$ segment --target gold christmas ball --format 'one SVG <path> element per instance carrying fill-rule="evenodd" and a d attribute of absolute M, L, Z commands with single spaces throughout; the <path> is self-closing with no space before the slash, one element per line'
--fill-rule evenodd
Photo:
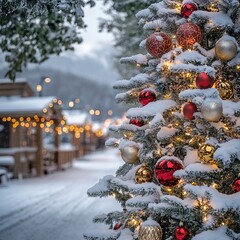
<path fill-rule="evenodd" d="M 193 137 L 189 140 L 189 146 L 191 146 L 193 148 L 198 149 L 200 145 L 204 142 L 205 138 L 203 136 L 197 135 Z"/>
<path fill-rule="evenodd" d="M 202 144 L 198 150 L 198 156 L 200 160 L 207 164 L 214 164 L 215 162 L 213 158 L 213 155 L 216 149 L 215 147 L 207 143 L 203 143 L 205 144 Z"/>
<path fill-rule="evenodd" d="M 215 88 L 218 89 L 220 97 L 224 100 L 230 100 L 233 96 L 233 86 L 231 82 L 229 81 L 227 81 L 217 80 L 214 85 Z"/>
<path fill-rule="evenodd" d="M 161 226 L 155 221 L 153 220 L 148 220 L 141 224 L 138 235 L 138 240 L 162 240 L 163 234 Z"/>
<path fill-rule="evenodd" d="M 201 112 L 205 120 L 212 122 L 218 122 L 221 117 L 223 112 L 223 108 L 222 101 L 219 99 L 212 98 L 208 98 L 204 100 L 201 107 Z"/>
<path fill-rule="evenodd" d="M 139 184 L 148 182 L 152 182 L 153 179 L 151 171 L 145 164 L 143 165 L 136 171 L 135 176 L 135 182 Z"/>
<path fill-rule="evenodd" d="M 138 159 L 138 154 L 139 148 L 137 146 L 133 145 L 125 145 L 121 150 L 120 148 L 122 160 L 123 159 L 126 163 L 133 164 L 137 162 L 139 158 Z"/>
<path fill-rule="evenodd" d="M 222 38 L 218 40 L 215 46 L 215 54 L 217 57 L 218 58 L 223 61 L 228 61 L 235 57 L 237 53 L 238 49 L 238 46 L 236 42 L 235 38 L 231 37 L 227 35 L 225 36 L 222 37 Z"/>

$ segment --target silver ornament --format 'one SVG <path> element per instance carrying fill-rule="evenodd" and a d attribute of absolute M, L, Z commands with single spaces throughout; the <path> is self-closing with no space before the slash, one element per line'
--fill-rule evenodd
<path fill-rule="evenodd" d="M 219 99 L 211 98 L 207 98 L 207 99 L 203 101 L 201 108 L 201 112 L 205 120 L 212 122 L 217 122 L 221 118 L 223 111 L 222 101 Z"/>
<path fill-rule="evenodd" d="M 215 46 L 215 54 L 217 57 L 218 58 L 223 61 L 228 61 L 235 57 L 237 53 L 238 49 L 238 46 L 234 38 L 233 38 L 229 36 L 225 36 L 218 40 Z"/>
<path fill-rule="evenodd" d="M 138 235 L 138 240 L 161 240 L 163 235 L 162 229 L 159 224 L 155 221 L 151 220 L 148 220 L 144 222 L 140 227 Z"/>
<path fill-rule="evenodd" d="M 138 154 L 139 148 L 136 146 L 131 146 L 127 145 L 125 146 L 120 150 L 121 152 L 121 156 L 123 160 L 127 163 L 132 164 L 136 163 L 138 160 Z"/>

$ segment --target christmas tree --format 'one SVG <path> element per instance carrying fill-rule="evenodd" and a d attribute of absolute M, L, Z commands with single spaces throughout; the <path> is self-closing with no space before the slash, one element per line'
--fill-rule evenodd
<path fill-rule="evenodd" d="M 106 145 L 119 148 L 125 164 L 117 170 L 116 176 L 106 176 L 88 191 L 89 196 L 98 196 L 102 197 L 113 196 L 120 202 L 123 210 L 96 216 L 94 221 L 107 223 L 108 227 L 107 231 L 97 232 L 91 231 L 85 234 L 85 239 L 114 239 L 127 240 L 134 239 L 145 240 L 170 239 L 185 240 L 211 240 L 217 237 L 222 240 L 240 240 L 240 104 L 239 100 L 240 64 L 239 44 L 240 40 L 240 3 L 235 0 L 215 0 L 173 1 L 165 0 L 151 5 L 137 14 L 140 23 L 149 33 L 149 37 L 141 42 L 140 46 L 147 48 L 147 53 L 121 59 L 121 63 L 133 63 L 140 69 L 140 73 L 128 80 L 117 81 L 113 87 L 121 91 L 116 97 L 116 101 L 130 104 L 126 115 L 128 119 L 120 125 L 111 128 L 115 138 L 108 139 Z"/>

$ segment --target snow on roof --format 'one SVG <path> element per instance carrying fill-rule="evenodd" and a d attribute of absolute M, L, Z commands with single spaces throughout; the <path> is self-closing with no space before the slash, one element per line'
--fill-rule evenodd
<path fill-rule="evenodd" d="M 33 114 L 42 113 L 43 109 L 48 107 L 48 105 L 52 102 L 55 97 L 51 96 L 52 97 L 0 97 L 0 114 L 13 114 L 20 113 L 18 114 L 27 113 Z"/>
<path fill-rule="evenodd" d="M 14 81 L 14 82 L 12 80 L 5 78 L 4 79 L 0 79 L 0 84 L 2 83 L 24 83 L 28 81 L 24 78 L 16 78 Z"/>
<path fill-rule="evenodd" d="M 89 114 L 85 112 L 82 112 L 78 110 L 64 110 L 63 113 L 63 115 L 66 119 L 66 123 L 69 125 L 83 125 L 87 122 L 91 120 Z"/>

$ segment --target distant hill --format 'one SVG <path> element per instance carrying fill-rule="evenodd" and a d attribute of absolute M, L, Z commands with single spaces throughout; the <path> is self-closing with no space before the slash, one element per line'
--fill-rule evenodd
<path fill-rule="evenodd" d="M 112 88 L 111 84 L 99 83 L 88 79 L 84 77 L 80 77 L 70 73 L 62 72 L 61 69 L 57 70 L 46 68 L 41 67 L 41 69 L 29 69 L 18 75 L 18 77 L 26 78 L 34 90 L 39 82 L 42 76 L 49 76 L 53 81 L 49 84 L 45 84 L 43 90 L 43 96 L 55 96 L 63 101 L 64 105 L 63 106 L 65 109 L 68 105 L 68 102 L 76 98 L 80 98 L 81 102 L 80 104 L 76 104 L 76 108 L 84 109 L 100 109 L 102 113 L 101 116 L 96 117 L 98 121 L 107 117 L 107 113 L 109 109 L 113 110 L 114 115 L 121 115 L 122 111 L 119 105 L 115 104 L 114 98 L 116 93 Z M 0 77 L 4 77 L 4 69 L 0 73 Z"/>

